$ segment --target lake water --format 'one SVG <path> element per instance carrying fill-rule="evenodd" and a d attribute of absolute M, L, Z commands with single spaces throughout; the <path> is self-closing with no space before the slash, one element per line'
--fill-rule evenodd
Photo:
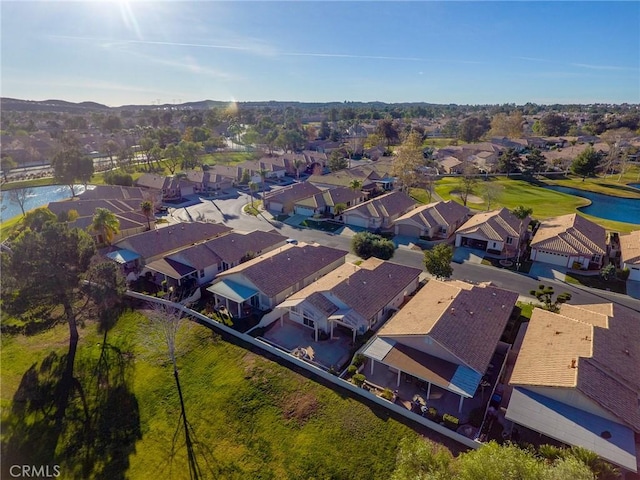
<path fill-rule="evenodd" d="M 27 198 L 24 207 L 26 211 L 39 207 L 48 205 L 49 202 L 58 201 L 71 198 L 71 192 L 69 186 L 55 185 L 49 186 L 31 187 L 32 192 Z M 22 214 L 20 207 L 17 203 L 11 202 L 9 192 L 6 191 L 2 193 L 2 198 L 0 220 L 4 221 Z M 77 184 L 75 187 L 76 194 L 82 193 L 85 187 Z"/>
<path fill-rule="evenodd" d="M 547 186 L 545 188 L 564 193 L 589 199 L 592 203 L 587 206 L 578 208 L 581 212 L 601 218 L 611 220 L 635 224 L 640 224 L 640 199 L 621 198 L 562 186 Z"/>

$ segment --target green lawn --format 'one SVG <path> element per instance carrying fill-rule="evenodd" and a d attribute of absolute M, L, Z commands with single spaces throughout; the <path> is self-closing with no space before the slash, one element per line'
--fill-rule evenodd
<path fill-rule="evenodd" d="M 251 152 L 218 152 L 210 154 L 206 154 L 199 157 L 200 163 L 211 165 L 219 164 L 224 165 L 234 165 L 243 162 L 247 160 L 251 160 L 255 158 L 255 153 Z"/>
<path fill-rule="evenodd" d="M 503 206 L 512 209 L 519 205 L 524 205 L 533 209 L 533 217 L 540 220 L 552 217 L 576 212 L 577 207 L 588 205 L 589 201 L 578 197 L 544 188 L 522 180 L 501 177 L 487 180 L 501 189 L 497 201 L 493 201 L 492 209 Z M 436 193 L 445 200 L 453 199 L 461 203 L 460 199 L 454 193 L 459 187 L 459 179 L 454 177 L 446 177 L 439 180 L 435 186 Z M 608 229 L 623 232 L 628 232 L 637 229 L 636 225 L 602 219 L 587 215 L 583 215 Z M 487 206 L 482 198 L 482 190 L 485 180 L 479 180 L 474 189 L 474 195 L 480 200 L 477 204 L 469 201 L 468 205 L 472 210 L 487 211 Z"/>
<path fill-rule="evenodd" d="M 626 281 L 615 279 L 606 280 L 600 276 L 588 276 L 571 273 L 566 273 L 566 282 L 568 283 L 586 286 L 588 287 L 611 291 L 623 294 L 626 294 Z"/>
<path fill-rule="evenodd" d="M 316 478 L 368 479 L 389 477 L 394 468 L 398 443 L 403 437 L 416 438 L 417 434 L 406 426 L 390 419 L 385 411 L 362 404 L 273 362 L 221 339 L 206 328 L 188 322 L 183 325 L 177 359 L 188 418 L 192 428 L 196 456 L 205 478 L 245 479 Z M 76 415 L 69 419 L 55 449 L 28 450 L 27 464 L 60 463 L 63 472 L 75 471 L 74 478 L 125 478 L 137 479 L 186 478 L 188 469 L 178 398 L 170 364 L 162 347 L 153 345 L 144 319 L 137 312 L 123 315 L 109 334 L 106 343 L 91 322 L 83 329 L 76 362 L 76 374 L 84 388 L 90 415 L 98 436 L 93 449 L 74 442 L 81 438 L 83 411 L 78 400 L 68 410 Z M 3 416 L 3 442 L 33 442 L 29 448 L 52 436 L 40 412 L 25 414 L 25 404 L 11 401 L 18 390 L 27 389 L 35 377 L 24 374 L 33 366 L 32 372 L 55 372 L 51 362 L 41 363 L 49 353 L 65 354 L 68 335 L 66 327 L 62 325 L 31 337 L 2 335 L 2 370 L 1 401 Z M 108 345 L 106 362 L 97 367 L 103 345 Z M 29 425 L 24 438 L 15 438 L 26 421 Z M 80 472 L 81 461 L 87 461 L 89 471 Z M 39 374 L 44 386 L 49 377 Z"/>
<path fill-rule="evenodd" d="M 319 221 L 311 219 L 307 219 L 302 221 L 301 225 L 310 228 L 327 232 L 334 232 L 338 230 L 344 226 L 344 225 L 338 223 L 322 221 Z"/>

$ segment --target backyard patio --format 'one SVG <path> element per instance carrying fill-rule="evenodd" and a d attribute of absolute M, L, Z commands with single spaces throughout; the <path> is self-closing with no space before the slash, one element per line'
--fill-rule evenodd
<path fill-rule="evenodd" d="M 318 364 L 328 370 L 332 368 L 337 369 L 350 360 L 351 342 L 351 331 L 342 330 L 337 328 L 334 331 L 334 339 L 314 341 L 314 330 L 292 321 L 285 315 L 281 321 L 275 321 L 262 336 L 268 342 L 300 357 Z"/>

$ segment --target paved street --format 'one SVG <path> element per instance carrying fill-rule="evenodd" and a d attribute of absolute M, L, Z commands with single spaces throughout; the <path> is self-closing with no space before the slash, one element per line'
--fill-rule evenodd
<path fill-rule="evenodd" d="M 171 209 L 167 219 L 172 222 L 195 220 L 208 220 L 219 222 L 241 231 L 262 230 L 266 231 L 275 229 L 288 238 L 294 238 L 300 241 L 313 242 L 342 250 L 349 251 L 352 231 L 342 235 L 328 233 L 300 227 L 294 227 L 275 221 L 268 212 L 256 217 L 242 213 L 242 208 L 251 200 L 247 194 L 240 192 L 232 197 L 213 201 L 204 200 L 200 203 L 184 208 Z M 640 300 L 610 292 L 571 285 L 549 278 L 535 279 L 523 274 L 471 262 L 453 263 L 453 278 L 475 282 L 490 281 L 499 287 L 519 292 L 523 295 L 529 297 L 529 291 L 537 288 L 540 283 L 553 285 L 557 292 L 569 292 L 573 295 L 570 303 L 577 304 L 615 302 L 640 312 Z M 405 245 L 397 249 L 392 261 L 404 265 L 423 268 L 423 252 L 408 249 Z M 546 270 L 542 269 L 537 271 L 541 275 Z"/>

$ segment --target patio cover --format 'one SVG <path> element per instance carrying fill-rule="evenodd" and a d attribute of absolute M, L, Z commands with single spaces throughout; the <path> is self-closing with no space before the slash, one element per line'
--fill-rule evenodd
<path fill-rule="evenodd" d="M 147 268 L 156 271 L 169 277 L 178 280 L 196 271 L 196 269 L 192 267 L 168 258 L 164 259 L 164 258 L 152 262 L 146 265 Z"/>
<path fill-rule="evenodd" d="M 473 397 L 482 378 L 481 374 L 463 365 L 457 365 L 437 357 L 428 354 L 398 342 L 392 339 L 378 337 L 366 348 L 363 354 L 384 364 L 448 390 L 458 395 L 469 398 Z"/>
<path fill-rule="evenodd" d="M 111 252 L 105 256 L 110 259 L 115 261 L 120 264 L 125 264 L 136 259 L 140 258 L 140 255 L 134 252 L 127 250 L 123 249 L 119 249 Z"/>
<path fill-rule="evenodd" d="M 253 289 L 239 284 L 230 280 L 225 279 L 207 288 L 208 291 L 222 297 L 233 301 L 237 303 L 241 303 L 259 294 L 259 292 Z"/>
<path fill-rule="evenodd" d="M 507 419 L 567 444 L 580 446 L 592 451 L 610 462 L 633 472 L 637 472 L 638 465 L 633 431 L 625 426 L 546 397 L 523 388 L 515 387 L 513 391 L 506 414 Z M 608 432 L 612 436 L 607 439 L 602 437 L 602 432 Z"/>
<path fill-rule="evenodd" d="M 278 308 L 285 308 L 294 307 L 304 302 L 306 298 L 298 298 L 296 299 L 292 299 L 286 300 L 277 305 Z"/>

